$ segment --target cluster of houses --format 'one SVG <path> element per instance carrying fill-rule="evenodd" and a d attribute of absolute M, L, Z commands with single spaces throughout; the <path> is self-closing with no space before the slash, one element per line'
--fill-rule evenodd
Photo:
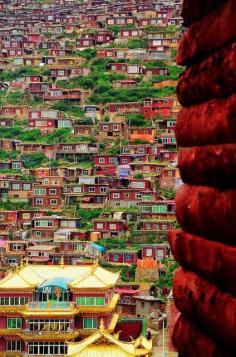
<path fill-rule="evenodd" d="M 82 3 L 64 0 L 40 3 L 29 1 L 0 1 L 0 75 L 12 71 L 16 73 L 15 79 L 1 81 L 0 88 L 3 92 L 10 93 L 20 89 L 33 97 L 41 97 L 44 103 L 37 106 L 3 103 L 0 107 L 0 126 L 5 129 L 20 125 L 23 131 L 39 130 L 41 137 L 52 133 L 59 129 L 68 129 L 73 140 L 48 143 L 41 140 L 28 141 L 0 137 L 0 149 L 9 156 L 0 160 L 0 200 L 11 208 L 0 211 L 0 233 L 2 256 L 2 264 L 18 264 L 20 259 L 26 258 L 32 263 L 58 263 L 63 254 L 68 264 L 76 264 L 81 257 L 95 257 L 112 264 L 134 264 L 142 270 L 142 260 L 148 260 L 147 269 L 158 270 L 155 262 L 164 259 L 169 253 L 167 244 L 161 245 L 167 236 L 167 231 L 175 225 L 175 208 L 173 192 L 181 185 L 177 162 L 178 153 L 174 133 L 174 129 L 179 105 L 174 95 L 156 98 L 148 97 L 137 102 L 127 101 L 92 105 L 88 100 L 92 91 L 81 88 L 60 88 L 60 81 L 69 81 L 74 78 L 90 76 L 92 69 L 87 58 L 83 56 L 87 49 L 95 49 L 94 58 L 108 60 L 104 71 L 121 75 L 126 79 L 117 79 L 112 82 L 113 89 L 117 90 L 138 87 L 140 75 L 144 82 L 156 75 L 167 79 L 170 75 L 168 64 L 175 64 L 172 55 L 179 43 L 181 20 L 181 1 L 122 1 L 116 2 L 93 0 Z M 79 107 L 84 121 L 53 108 L 52 104 L 62 100 Z M 23 158 L 40 152 L 46 158 L 39 167 L 29 168 Z M 76 207 L 86 210 L 100 209 L 98 216 L 88 223 L 76 214 Z M 116 240 L 120 238 L 129 242 L 125 249 L 116 245 L 110 249 L 105 249 L 100 242 L 105 239 Z M 37 69 L 38 74 L 20 73 L 21 67 Z M 164 66 L 150 66 L 150 61 L 163 60 Z M 171 199 L 165 195 L 165 190 L 172 193 Z M 68 214 L 66 207 L 73 208 Z M 129 45 L 136 42 L 137 48 Z M 18 153 L 12 159 L 11 153 Z"/>
<path fill-rule="evenodd" d="M 147 331 L 147 321 L 151 317 L 159 324 L 165 313 L 165 304 L 157 296 L 157 281 L 166 271 L 171 252 L 167 240 L 168 231 L 176 226 L 174 194 L 182 183 L 177 165 L 178 153 L 174 132 L 179 105 L 174 92 L 178 72 L 175 57 L 182 31 L 181 0 L 89 0 L 85 1 L 67 0 L 0 0 L 0 307 L 1 315 L 0 352 L 9 355 L 56 355 L 83 356 L 88 355 L 149 356 L 152 349 L 151 335 Z M 88 337 L 85 347 L 83 337 Z"/>

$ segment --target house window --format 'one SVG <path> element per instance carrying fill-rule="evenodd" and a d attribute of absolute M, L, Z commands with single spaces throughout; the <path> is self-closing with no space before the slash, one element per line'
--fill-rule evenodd
<path fill-rule="evenodd" d="M 167 225 L 165 224 L 163 224 L 162 227 L 163 230 L 167 230 Z"/>
<path fill-rule="evenodd" d="M 30 219 L 30 213 L 23 213 L 22 218 L 25 220 Z"/>
<path fill-rule="evenodd" d="M 146 212 L 147 213 L 152 211 L 152 207 L 150 206 L 142 206 L 142 212 Z"/>
<path fill-rule="evenodd" d="M 146 224 L 146 229 L 149 230 L 151 229 L 151 225 L 150 224 Z"/>
<path fill-rule="evenodd" d="M 120 197 L 120 193 L 113 193 L 113 199 L 119 199 Z"/>
<path fill-rule="evenodd" d="M 114 158 L 109 158 L 109 163 L 114 163 Z"/>
<path fill-rule="evenodd" d="M 43 198 L 37 198 L 35 201 L 36 205 L 43 205 L 44 201 Z"/>
<path fill-rule="evenodd" d="M 100 187 L 100 192 L 102 193 L 106 193 L 107 191 L 107 187 Z"/>
<path fill-rule="evenodd" d="M 123 159 L 122 162 L 124 164 L 125 164 L 129 161 L 127 159 Z"/>
<path fill-rule="evenodd" d="M 57 199 L 51 199 L 50 201 L 50 205 L 57 205 Z"/>
<path fill-rule="evenodd" d="M 168 176 L 172 176 L 172 171 L 168 171 Z"/>
<path fill-rule="evenodd" d="M 119 131 L 119 126 L 117 125 L 113 125 L 113 131 Z"/>
<path fill-rule="evenodd" d="M 8 318 L 7 321 L 7 328 L 12 329 L 18 329 L 22 328 L 22 318 Z"/>
<path fill-rule="evenodd" d="M 98 229 L 103 229 L 103 223 L 98 223 L 96 224 L 97 228 Z"/>
<path fill-rule="evenodd" d="M 41 237 L 42 233 L 41 231 L 35 231 L 35 236 L 37 237 Z"/>
<path fill-rule="evenodd" d="M 31 190 L 31 185 L 29 184 L 23 184 L 23 190 L 27 191 Z"/>
<path fill-rule="evenodd" d="M 126 301 L 130 301 L 130 296 L 124 296 L 124 300 Z"/>
<path fill-rule="evenodd" d="M 89 192 L 95 192 L 95 187 L 89 187 Z"/>
<path fill-rule="evenodd" d="M 17 251 L 18 250 L 22 250 L 22 246 L 19 244 L 13 244 L 12 248 L 14 248 L 12 249 Z"/>
<path fill-rule="evenodd" d="M 97 319 L 95 318 L 83 318 L 83 328 L 86 329 L 96 329 L 97 327 Z"/>
<path fill-rule="evenodd" d="M 105 158 L 99 158 L 99 163 L 105 163 Z"/>
<path fill-rule="evenodd" d="M 131 255 L 125 255 L 125 260 L 127 261 L 131 261 Z"/>
<path fill-rule="evenodd" d="M 12 169 L 21 169 L 21 163 L 19 162 L 12 162 Z"/>
<path fill-rule="evenodd" d="M 56 195 L 57 191 L 56 189 L 50 189 L 49 192 L 50 195 Z"/>
<path fill-rule="evenodd" d="M 46 193 L 46 189 L 44 188 L 37 188 L 39 189 L 35 189 L 34 192 L 35 195 L 45 195 Z"/>
<path fill-rule="evenodd" d="M 12 190 L 20 190 L 20 184 L 12 184 Z"/>
<path fill-rule="evenodd" d="M 119 255 L 118 254 L 114 254 L 113 257 L 113 261 L 117 261 L 115 262 L 119 261 Z"/>
<path fill-rule="evenodd" d="M 140 193 L 136 193 L 135 196 L 136 199 L 141 199 L 142 198 L 142 194 Z"/>
<path fill-rule="evenodd" d="M 152 249 L 151 248 L 147 248 L 146 251 L 146 255 L 147 257 L 151 257 L 152 255 Z"/>
<path fill-rule="evenodd" d="M 116 224 L 110 224 L 109 227 L 111 229 L 116 230 Z"/>
<path fill-rule="evenodd" d="M 7 340 L 7 344 L 6 349 L 8 351 L 21 351 L 22 349 L 22 345 L 20 340 Z"/>
<path fill-rule="evenodd" d="M 129 198 L 129 193 L 125 193 L 125 198 Z"/>

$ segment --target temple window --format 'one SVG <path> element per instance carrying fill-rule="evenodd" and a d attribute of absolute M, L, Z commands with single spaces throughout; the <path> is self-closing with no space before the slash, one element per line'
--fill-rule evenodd
<path fill-rule="evenodd" d="M 67 352 L 67 347 L 65 343 L 63 342 L 29 342 L 28 353 L 30 355 L 50 355 L 48 354 L 57 355 L 65 355 Z"/>
<path fill-rule="evenodd" d="M 83 328 L 86 329 L 96 329 L 97 327 L 97 319 L 95 318 L 83 318 Z"/>
<path fill-rule="evenodd" d="M 22 318 L 8 318 L 7 321 L 7 328 L 12 329 L 18 329 L 22 328 Z"/>
<path fill-rule="evenodd" d="M 69 319 L 37 319 L 33 320 L 29 320 L 29 330 L 32 331 L 67 331 L 70 327 L 70 323 Z"/>
<path fill-rule="evenodd" d="M 105 305 L 105 298 L 103 297 L 77 297 L 76 301 L 77 305 L 93 306 L 96 305 Z"/>
<path fill-rule="evenodd" d="M 14 305 L 24 305 L 28 303 L 29 298 L 27 297 L 10 297 L 12 298 L 6 297 L 1 297 L 0 300 L 0 305 L 8 305 L 6 306 L 11 305 L 11 306 Z"/>
<path fill-rule="evenodd" d="M 20 340 L 9 340 L 7 341 L 6 350 L 9 351 L 21 351 L 22 349 L 22 345 Z"/>

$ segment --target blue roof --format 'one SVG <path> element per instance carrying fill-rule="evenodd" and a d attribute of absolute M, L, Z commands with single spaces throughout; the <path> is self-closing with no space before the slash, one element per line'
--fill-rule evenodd
<path fill-rule="evenodd" d="M 92 243 L 92 247 L 100 251 L 104 251 L 104 247 L 99 245 L 95 243 Z"/>
<path fill-rule="evenodd" d="M 67 290 L 68 286 L 68 285 L 73 279 L 62 277 L 59 277 L 55 278 L 49 279 L 45 281 L 40 285 L 38 289 L 40 289 L 40 290 L 46 287 L 57 287 L 61 289 L 62 290 Z"/>

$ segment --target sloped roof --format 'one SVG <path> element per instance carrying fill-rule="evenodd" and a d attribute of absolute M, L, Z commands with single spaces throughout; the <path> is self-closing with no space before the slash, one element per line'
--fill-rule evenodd
<path fill-rule="evenodd" d="M 120 273 L 113 273 L 104 269 L 99 266 L 94 264 L 94 265 L 77 266 L 63 265 L 27 265 L 21 267 L 14 272 L 9 273 L 4 279 L 0 280 L 0 290 L 11 289 L 25 289 L 36 288 L 48 280 L 57 278 L 66 279 L 70 279 L 69 287 L 76 288 L 104 288 L 114 286 L 118 279 Z"/>

